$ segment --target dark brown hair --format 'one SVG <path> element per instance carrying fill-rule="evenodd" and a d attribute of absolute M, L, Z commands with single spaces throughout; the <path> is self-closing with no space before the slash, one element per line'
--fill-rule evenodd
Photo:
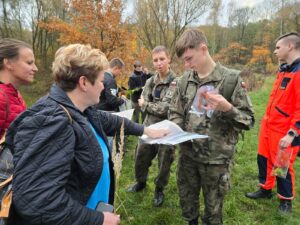
<path fill-rule="evenodd" d="M 285 42 L 292 42 L 294 45 L 295 49 L 300 49 L 300 35 L 296 32 L 289 32 L 291 33 L 287 33 L 283 35 L 282 35 L 276 39 L 276 43 L 280 40 L 284 39 Z"/>
<path fill-rule="evenodd" d="M 201 43 L 203 43 L 207 45 L 207 40 L 204 34 L 204 33 L 197 29 L 189 29 L 185 31 L 184 32 L 177 41 L 176 44 L 175 48 L 176 54 L 179 58 L 182 56 L 187 49 L 193 49 L 198 48 Z"/>
<path fill-rule="evenodd" d="M 111 68 L 112 68 L 116 67 L 120 69 L 122 69 L 125 65 L 125 64 L 122 59 L 118 58 L 114 58 L 110 61 L 109 66 Z"/>

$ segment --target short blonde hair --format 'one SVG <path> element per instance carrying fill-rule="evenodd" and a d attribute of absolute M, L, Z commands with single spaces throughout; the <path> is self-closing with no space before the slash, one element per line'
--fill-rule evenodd
<path fill-rule="evenodd" d="M 168 58 L 170 55 L 168 50 L 165 46 L 161 45 L 158 45 L 160 46 L 156 46 L 152 51 L 152 54 L 162 52 L 164 52 Z"/>
<path fill-rule="evenodd" d="M 93 49 L 90 45 L 76 44 L 70 44 L 70 45 L 59 48 L 55 54 L 55 58 L 52 65 L 52 71 L 55 82 L 60 87 L 65 91 L 71 91 L 75 89 L 80 77 L 85 76 L 93 85 L 97 77 L 100 72 L 108 68 L 109 64 L 105 54 L 98 49 Z"/>

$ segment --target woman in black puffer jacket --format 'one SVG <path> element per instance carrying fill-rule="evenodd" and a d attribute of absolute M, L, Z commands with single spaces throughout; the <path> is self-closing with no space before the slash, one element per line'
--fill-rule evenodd
<path fill-rule="evenodd" d="M 95 210 L 98 202 L 113 203 L 114 187 L 114 175 L 110 152 L 108 147 L 106 135 L 112 136 L 119 131 L 122 124 L 123 118 L 118 117 L 102 111 L 98 111 L 92 106 L 98 103 L 100 94 L 103 89 L 103 72 L 108 63 L 104 54 L 99 50 L 86 45 L 75 44 L 60 48 L 56 53 L 52 68 L 55 82 L 51 89 L 49 94 L 41 99 L 29 109 L 24 112 L 12 125 L 8 131 L 7 138 L 8 144 L 14 152 L 13 206 L 10 223 L 16 225 L 102 225 L 115 225 L 120 223 L 120 217 L 114 213 L 104 212 L 99 212 Z M 125 119 L 124 120 L 125 134 L 141 135 L 144 133 L 152 137 L 164 136 L 165 132 L 146 128 Z"/>

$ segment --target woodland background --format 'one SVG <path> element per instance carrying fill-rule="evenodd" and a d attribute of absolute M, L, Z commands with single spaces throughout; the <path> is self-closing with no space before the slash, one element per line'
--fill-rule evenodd
<path fill-rule="evenodd" d="M 272 85 L 274 80 L 274 76 L 268 76 L 275 73 L 278 67 L 278 63 L 273 53 L 276 39 L 279 35 L 293 31 L 300 32 L 300 0 L 267 0 L 253 8 L 247 7 L 240 8 L 234 1 L 224 0 L 135 0 L 132 16 L 124 13 L 126 1 L 117 0 L 0 0 L 0 38 L 9 37 L 20 39 L 32 44 L 36 58 L 39 71 L 33 84 L 21 90 L 27 104 L 29 106 L 47 92 L 52 82 L 51 71 L 51 64 L 55 52 L 61 45 L 78 42 L 90 44 L 101 49 L 109 58 L 120 57 L 126 62 L 126 69 L 118 81 L 119 85 L 126 86 L 135 59 L 140 59 L 148 68 L 153 69 L 150 54 L 151 50 L 157 45 L 165 45 L 170 49 L 172 60 L 172 67 L 179 75 L 183 70 L 182 63 L 177 59 L 174 53 L 174 44 L 182 32 L 188 27 L 198 27 L 205 32 L 208 38 L 210 51 L 215 59 L 226 65 L 242 70 L 255 110 L 256 123 L 254 128 L 244 134 L 244 138 L 240 140 L 232 174 L 232 189 L 226 197 L 224 208 L 224 225 L 235 225 L 300 225 L 300 206 L 299 202 L 300 188 L 296 188 L 296 198 L 293 202 L 294 212 L 290 215 L 283 215 L 277 212 L 278 200 L 275 196 L 270 200 L 253 201 L 243 196 L 245 192 L 256 190 L 257 181 L 256 149 L 260 122 L 263 115 Z M 165 191 L 166 199 L 161 209 L 153 206 L 154 179 L 157 172 L 157 160 L 153 161 L 146 189 L 142 193 L 133 194 L 126 191 L 127 187 L 134 182 L 133 166 L 134 162 L 134 151 L 137 141 L 136 137 L 129 137 L 121 175 L 117 192 L 120 200 L 116 206 L 117 212 L 121 214 L 122 225 L 178 225 L 185 224 L 181 217 L 176 180 L 176 160 L 173 164 L 169 183 Z M 300 162 L 298 157 L 295 164 L 297 186 L 300 178 L 298 172 Z M 200 20 L 207 25 L 199 25 Z M 203 203 L 199 209 L 203 212 Z"/>
<path fill-rule="evenodd" d="M 238 7 L 235 1 L 221 0 L 135 0 L 132 14 L 127 16 L 124 12 L 126 1 L 116 0 L 0 0 L 0 38 L 11 37 L 23 40 L 32 44 L 39 70 L 35 84 L 29 87 L 32 96 L 37 98 L 46 92 L 52 81 L 51 74 L 51 64 L 56 50 L 64 44 L 77 43 L 87 43 L 102 50 L 109 60 L 114 57 L 121 57 L 126 63 L 126 70 L 118 80 L 119 85 L 126 86 L 134 60 L 139 59 L 150 69 L 152 65 L 150 52 L 157 45 L 165 45 L 171 52 L 173 70 L 179 74 L 183 71 L 182 65 L 176 57 L 174 51 L 174 46 L 177 39 L 187 27 L 198 27 L 205 32 L 209 42 L 210 52 L 216 60 L 226 65 L 242 70 L 249 90 L 260 87 L 266 75 L 273 74 L 278 67 L 278 63 L 273 54 L 274 48 L 274 41 L 279 35 L 292 31 L 300 32 L 300 0 L 268 0 L 253 7 Z M 205 21 L 205 25 L 198 26 L 200 20 Z M 225 26 L 223 21 L 228 21 Z"/>

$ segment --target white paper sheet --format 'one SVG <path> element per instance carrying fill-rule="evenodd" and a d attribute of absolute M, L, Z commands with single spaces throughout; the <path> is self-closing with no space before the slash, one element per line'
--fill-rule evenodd
<path fill-rule="evenodd" d="M 189 140 L 201 138 L 208 138 L 208 136 L 206 135 L 201 135 L 196 133 L 186 132 L 181 129 L 178 125 L 168 120 L 166 120 L 150 125 L 149 127 L 157 129 L 161 129 L 162 128 L 167 129 L 171 132 L 168 135 L 161 138 L 154 139 L 147 136 L 148 135 L 144 135 L 140 138 L 144 143 L 151 144 L 158 144 L 175 145 Z"/>
<path fill-rule="evenodd" d="M 134 109 L 128 109 L 130 110 L 126 110 L 119 112 L 112 113 L 112 114 L 122 117 L 126 118 L 130 120 L 132 119 L 132 117 Z"/>

